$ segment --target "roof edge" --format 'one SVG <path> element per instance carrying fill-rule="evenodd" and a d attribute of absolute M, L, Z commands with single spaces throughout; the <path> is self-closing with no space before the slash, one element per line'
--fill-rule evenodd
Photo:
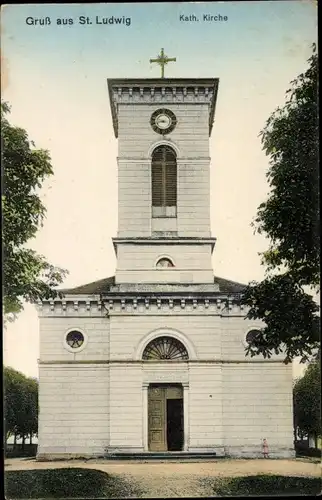
<path fill-rule="evenodd" d="M 68 295 L 99 295 L 104 294 L 109 292 L 111 287 L 115 284 L 115 276 L 110 276 L 110 277 L 92 282 L 72 288 L 58 289 L 57 293 L 65 296 Z M 248 286 L 245 284 L 219 277 L 214 275 L 214 279 L 213 282 L 219 284 L 219 290 L 217 293 L 230 295 L 239 294 Z M 148 284 L 153 286 L 153 283 Z M 192 283 L 195 285 L 198 283 Z"/>

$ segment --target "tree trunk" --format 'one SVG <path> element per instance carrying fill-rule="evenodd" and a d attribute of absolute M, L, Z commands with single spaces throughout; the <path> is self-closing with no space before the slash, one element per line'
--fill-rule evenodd
<path fill-rule="evenodd" d="M 316 433 L 314 436 L 315 449 L 316 448 L 317 450 L 318 446 L 318 438 Z"/>
<path fill-rule="evenodd" d="M 25 438 L 26 438 L 25 434 L 23 434 L 22 439 L 22 451 L 24 451 L 25 447 Z"/>
<path fill-rule="evenodd" d="M 4 448 L 5 452 L 6 455 L 8 447 L 8 441 L 7 443 L 9 436 L 10 438 L 10 434 L 9 433 L 5 433 L 5 446 Z"/>
<path fill-rule="evenodd" d="M 32 445 L 32 430 L 30 433 L 30 445 Z"/>
<path fill-rule="evenodd" d="M 14 439 L 13 448 L 15 451 L 16 447 L 17 435 L 15 431 L 14 435 Z"/>

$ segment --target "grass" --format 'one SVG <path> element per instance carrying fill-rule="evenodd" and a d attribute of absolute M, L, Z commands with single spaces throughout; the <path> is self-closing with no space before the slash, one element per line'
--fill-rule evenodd
<path fill-rule="evenodd" d="M 321 478 L 299 477 L 293 477 L 277 475 L 253 475 L 251 476 L 228 478 L 204 478 L 200 481 L 206 480 L 208 484 L 212 487 L 215 496 L 250 496 L 269 495 L 288 496 L 293 494 L 298 495 L 318 495 L 321 491 Z"/>
<path fill-rule="evenodd" d="M 141 497 L 141 491 L 119 476 L 108 474 L 102 471 L 93 469 L 77 468 L 61 468 L 57 469 L 8 471 L 5 475 L 5 495 L 8 500 L 23 499 L 86 498 L 118 498 Z"/>
<path fill-rule="evenodd" d="M 8 471 L 5 475 L 5 495 L 7 500 L 32 499 L 46 499 L 117 498 L 142 498 L 144 492 L 131 479 L 131 483 L 122 477 L 94 469 L 76 468 L 69 468 Z M 253 475 L 244 477 L 218 478 L 204 477 L 199 479 L 201 484 L 211 488 L 214 496 L 257 496 L 268 495 L 289 496 L 293 494 L 298 495 L 316 495 L 321 493 L 321 478 L 292 477 L 277 475 Z"/>

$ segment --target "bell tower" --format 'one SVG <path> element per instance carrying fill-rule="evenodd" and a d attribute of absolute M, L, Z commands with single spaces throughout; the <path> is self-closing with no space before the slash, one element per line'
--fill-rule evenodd
<path fill-rule="evenodd" d="M 218 78 L 182 78 L 170 79 L 163 76 L 157 79 L 108 79 L 108 85 L 114 131 L 118 141 L 118 235 L 113 241 L 117 257 L 115 283 L 213 283 L 211 256 L 215 243 L 210 233 L 210 172 L 209 139 L 213 126 L 218 85 Z M 150 61 L 160 63 L 164 76 L 164 64 L 171 60 L 164 56 L 163 49 L 158 59 Z"/>

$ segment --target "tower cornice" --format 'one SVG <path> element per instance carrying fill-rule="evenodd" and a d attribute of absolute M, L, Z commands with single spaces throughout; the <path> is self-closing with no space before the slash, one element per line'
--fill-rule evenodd
<path fill-rule="evenodd" d="M 187 85 L 212 86 L 219 83 L 219 78 L 209 77 L 193 78 L 187 77 L 189 78 L 181 78 L 117 78 L 107 79 L 108 84 L 112 86 L 128 86 L 132 85 L 138 87 L 143 84 L 146 86 L 157 86 L 161 87 L 170 85 L 183 86 Z"/>
<path fill-rule="evenodd" d="M 208 290 L 197 292 L 193 290 L 184 292 L 183 290 L 163 292 L 147 290 L 131 290 L 123 291 L 115 289 L 97 296 L 88 297 L 82 296 L 77 297 L 67 294 L 62 298 L 39 301 L 37 307 L 39 317 L 67 317 L 71 318 L 94 317 L 108 318 L 115 315 L 129 315 L 133 316 L 152 315 L 205 315 L 229 317 L 236 316 L 246 316 L 247 308 L 240 304 L 240 294 L 224 294 L 218 291 L 215 286 L 212 292 Z"/>
<path fill-rule="evenodd" d="M 118 137 L 118 104 L 156 104 L 160 105 L 193 103 L 206 104 L 209 106 L 209 136 L 211 135 L 214 119 L 219 82 L 219 78 L 159 78 L 155 79 L 145 78 L 136 78 L 124 79 L 108 79 L 107 82 L 109 93 L 114 132 L 116 137 Z"/>
<path fill-rule="evenodd" d="M 214 248 L 217 240 L 215 237 L 180 237 L 176 236 L 170 237 L 154 236 L 156 237 L 121 237 L 111 238 L 116 252 L 117 252 L 117 245 L 120 244 L 143 245 L 185 245 L 189 244 L 198 245 L 211 245 L 211 252 Z"/>

